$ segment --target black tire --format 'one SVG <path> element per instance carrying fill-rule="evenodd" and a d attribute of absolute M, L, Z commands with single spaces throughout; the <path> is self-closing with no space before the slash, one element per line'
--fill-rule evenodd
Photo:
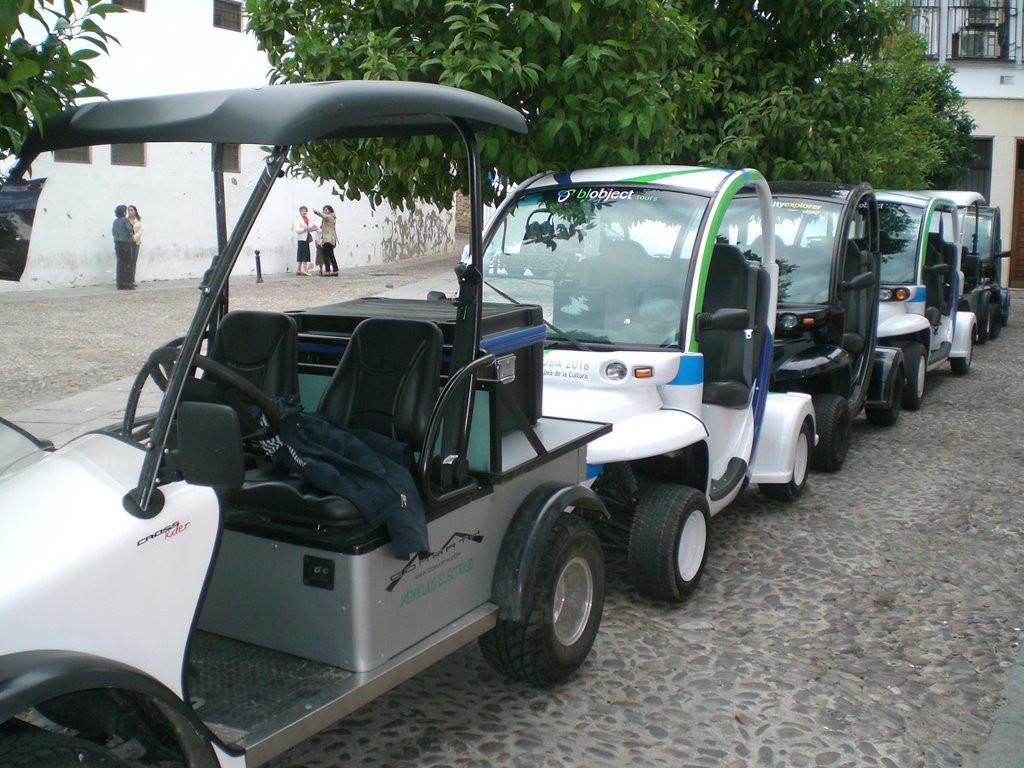
<path fill-rule="evenodd" d="M 905 384 L 905 371 L 901 369 L 894 372 L 891 397 L 887 405 L 881 406 L 865 406 L 865 415 L 869 422 L 878 426 L 890 426 L 896 423 L 901 412 L 903 395 Z"/>
<path fill-rule="evenodd" d="M 976 323 L 976 344 L 984 344 L 990 339 L 990 326 L 991 316 L 989 307 L 990 305 L 990 294 L 986 291 L 980 294 L 978 302 L 978 308 L 975 313 Z"/>
<path fill-rule="evenodd" d="M 833 394 L 821 394 L 813 396 L 813 401 L 818 437 L 818 443 L 811 454 L 811 467 L 816 470 L 830 472 L 838 471 L 845 460 L 850 445 L 851 419 L 848 405 L 845 397 Z"/>
<path fill-rule="evenodd" d="M 787 483 L 771 484 L 759 484 L 759 488 L 762 494 L 770 499 L 782 501 L 791 501 L 801 495 L 804 489 L 811 466 L 811 456 L 813 452 L 813 429 L 810 421 L 806 419 L 798 436 L 798 441 L 791 480 Z"/>
<path fill-rule="evenodd" d="M 590 651 L 599 629 L 604 604 L 605 572 L 603 554 L 599 540 L 588 522 L 574 514 L 561 514 L 547 538 L 539 563 L 536 582 L 536 599 L 524 621 L 499 620 L 495 628 L 479 638 L 479 645 L 485 659 L 494 670 L 512 680 L 543 686 L 555 684 L 572 675 L 583 663 Z"/>
<path fill-rule="evenodd" d="M 706 565 L 710 510 L 704 493 L 691 487 L 675 484 L 658 484 L 648 488 L 637 505 L 631 526 L 628 547 L 628 566 L 632 582 L 642 594 L 653 599 L 678 603 L 694 591 L 700 581 Z"/>
<path fill-rule="evenodd" d="M 36 728 L 26 727 L 0 729 L 0 765 L 4 768 L 126 768 L 131 765 L 117 758 L 106 749 L 91 742 L 74 737 L 56 734 Z"/>
<path fill-rule="evenodd" d="M 916 342 L 906 345 L 903 351 L 906 376 L 902 404 L 905 409 L 912 411 L 919 410 L 922 405 L 927 374 L 927 360 L 924 348 L 922 344 Z"/>
<path fill-rule="evenodd" d="M 993 340 L 999 337 L 1003 324 L 1003 316 L 1001 308 L 997 302 L 990 304 L 989 335 L 989 339 Z"/>
<path fill-rule="evenodd" d="M 951 369 L 954 374 L 960 376 L 966 375 L 970 370 L 972 362 L 974 349 L 973 336 L 969 344 L 968 352 L 966 357 L 949 359 Z"/>

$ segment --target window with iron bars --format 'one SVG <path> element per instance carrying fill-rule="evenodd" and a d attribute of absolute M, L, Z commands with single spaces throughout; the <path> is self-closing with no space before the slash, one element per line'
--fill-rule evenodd
<path fill-rule="evenodd" d="M 939 45 L 941 32 L 939 23 L 940 9 L 936 0 L 907 0 L 900 4 L 905 26 L 911 31 L 920 34 L 926 42 L 926 56 L 931 59 L 939 59 Z"/>
<path fill-rule="evenodd" d="M 213 23 L 214 27 L 232 31 L 242 32 L 242 7 L 240 2 L 233 2 L 230 0 L 214 0 L 214 9 Z"/>
<path fill-rule="evenodd" d="M 957 3 L 947 5 L 947 59 L 1011 60 L 1015 55 L 1016 25 L 1016 14 L 1010 12 L 1010 4 L 1004 0 L 961 0 Z"/>
<path fill-rule="evenodd" d="M 110 150 L 110 161 L 111 165 L 124 166 L 146 166 L 145 143 L 128 143 L 111 145 Z"/>

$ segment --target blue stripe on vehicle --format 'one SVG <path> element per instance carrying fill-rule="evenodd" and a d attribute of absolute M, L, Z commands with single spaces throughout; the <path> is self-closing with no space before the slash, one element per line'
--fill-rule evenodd
<path fill-rule="evenodd" d="M 557 184 L 567 184 L 572 183 L 571 174 L 567 172 L 562 172 L 561 173 L 557 173 L 553 176 Z"/>
<path fill-rule="evenodd" d="M 597 477 L 600 473 L 603 468 L 603 464 L 599 464 L 595 465 L 591 464 L 587 464 L 586 471 L 586 479 L 592 479 Z"/>
<path fill-rule="evenodd" d="M 766 400 L 768 392 L 768 380 L 772 367 L 772 359 L 773 339 L 770 333 L 765 333 L 761 353 L 759 371 L 755 381 L 753 401 L 754 424 L 755 428 L 753 444 L 751 453 L 752 457 L 757 447 L 766 406 Z"/>
<path fill-rule="evenodd" d="M 495 354 L 501 354 L 539 343 L 543 343 L 546 337 L 546 327 L 542 325 L 537 325 L 487 337 L 481 340 L 481 346 L 485 351 Z"/>
<path fill-rule="evenodd" d="M 681 356 L 679 360 L 679 367 L 676 375 L 668 384 L 681 386 L 701 384 L 704 378 L 703 355 L 690 354 Z"/>
<path fill-rule="evenodd" d="M 912 303 L 913 302 L 924 302 L 926 299 L 926 288 L 923 286 L 916 286 L 914 291 L 910 297 L 907 301 Z"/>

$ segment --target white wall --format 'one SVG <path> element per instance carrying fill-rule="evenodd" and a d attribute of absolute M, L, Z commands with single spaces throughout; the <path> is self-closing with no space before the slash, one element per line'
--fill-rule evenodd
<path fill-rule="evenodd" d="M 136 204 L 144 220 L 144 238 L 136 277 L 141 281 L 200 276 L 208 265 L 216 243 L 209 145 L 146 145 L 146 167 L 110 166 L 110 147 L 93 147 L 91 164 L 55 163 L 49 153 L 35 161 L 31 177 L 47 177 L 34 223 L 27 270 L 20 284 L 0 283 L 0 291 L 114 283 L 114 259 L 110 228 L 116 204 Z M 96 85 L 114 99 L 169 93 L 265 85 L 269 65 L 250 35 L 213 28 L 213 0 L 147 0 L 145 12 L 127 12 L 107 17 L 102 26 L 121 41 L 110 46 L 110 55 L 92 59 Z M 385 205 L 374 212 L 367 201 L 345 201 L 332 194 L 332 188 L 288 176 L 277 181 L 236 265 L 236 274 L 255 273 L 253 250 L 260 249 L 264 274 L 294 270 L 295 243 L 290 226 L 300 204 L 316 209 L 329 202 L 338 213 L 338 260 L 341 267 L 389 261 L 446 250 L 454 243 L 454 214 L 420 205 L 415 212 L 397 213 Z M 261 170 L 263 153 L 255 146 L 242 147 L 242 173 L 226 175 L 226 190 L 229 231 Z"/>

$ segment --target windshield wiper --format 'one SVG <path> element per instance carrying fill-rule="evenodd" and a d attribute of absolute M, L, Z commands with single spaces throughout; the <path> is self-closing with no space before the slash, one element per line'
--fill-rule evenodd
<path fill-rule="evenodd" d="M 560 329 L 546 319 L 542 318 L 542 322 L 549 328 L 577 349 L 581 351 L 593 352 L 595 350 L 587 345 L 571 334 Z M 485 280 L 483 283 L 501 297 L 517 306 L 523 306 L 521 302 L 496 287 L 490 282 Z"/>

